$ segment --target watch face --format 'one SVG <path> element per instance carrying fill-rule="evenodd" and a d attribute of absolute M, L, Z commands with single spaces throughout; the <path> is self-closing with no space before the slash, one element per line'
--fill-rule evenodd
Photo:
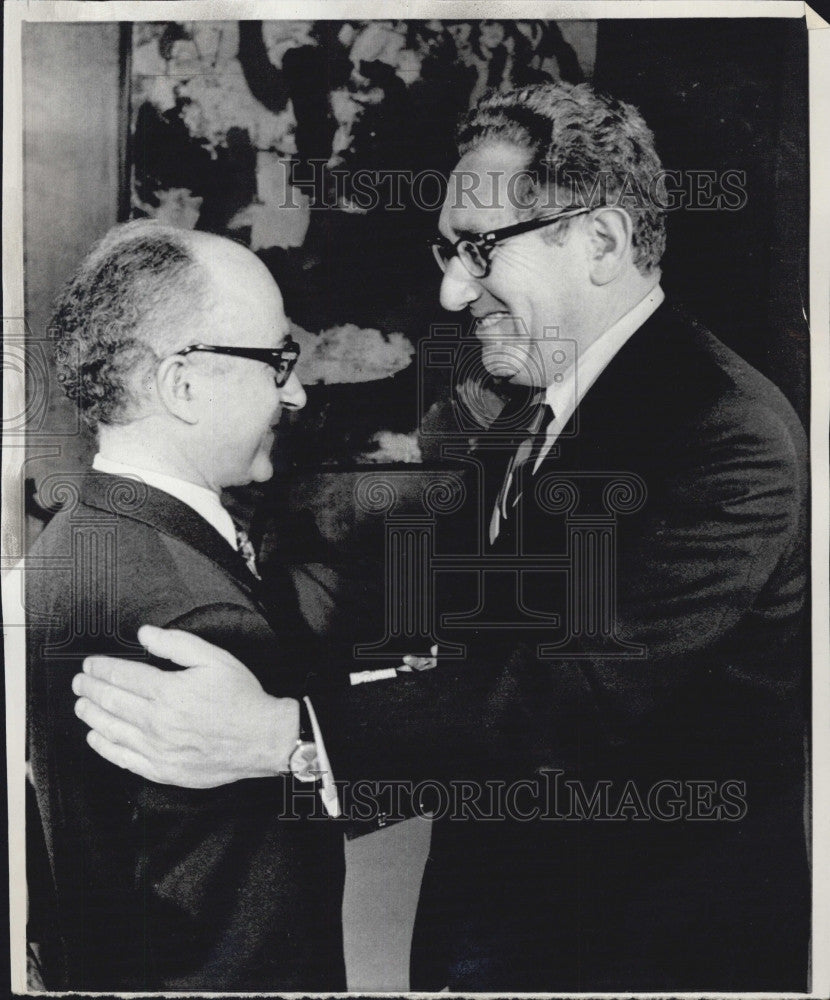
<path fill-rule="evenodd" d="M 319 780 L 320 776 L 316 743 L 299 741 L 289 760 L 289 767 L 292 774 L 296 779 L 302 782 L 314 782 Z"/>

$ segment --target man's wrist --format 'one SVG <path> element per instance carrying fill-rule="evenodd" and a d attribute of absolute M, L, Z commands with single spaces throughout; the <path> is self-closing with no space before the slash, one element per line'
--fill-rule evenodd
<path fill-rule="evenodd" d="M 289 771 L 289 759 L 295 748 L 300 735 L 300 704 L 296 699 L 267 696 L 267 703 L 263 706 L 264 710 L 256 741 L 255 750 L 257 765 L 266 776 L 275 776 Z"/>

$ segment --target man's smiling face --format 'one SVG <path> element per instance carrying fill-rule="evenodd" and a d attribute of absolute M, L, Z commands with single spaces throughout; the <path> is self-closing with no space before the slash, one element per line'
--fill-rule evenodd
<path fill-rule="evenodd" d="M 577 237 L 579 232 L 569 231 L 563 245 L 550 241 L 550 231 L 543 229 L 510 238 L 493 249 L 489 274 L 481 279 L 471 276 L 456 255 L 450 260 L 441 285 L 440 302 L 445 309 L 456 311 L 468 308 L 477 321 L 476 334 L 482 344 L 482 361 L 489 372 L 517 384 L 546 386 L 552 378 L 556 337 L 581 339 L 586 293 L 590 285 L 583 243 Z M 524 219 L 517 209 L 513 179 L 525 169 L 527 157 L 523 150 L 507 142 L 493 140 L 465 153 L 452 174 L 439 222 L 440 232 L 452 242 L 508 226 Z M 570 225 L 578 231 L 580 218 Z"/>

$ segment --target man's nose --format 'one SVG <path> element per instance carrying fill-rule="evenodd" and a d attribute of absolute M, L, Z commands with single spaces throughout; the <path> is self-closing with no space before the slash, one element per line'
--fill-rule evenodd
<path fill-rule="evenodd" d="M 457 257 L 452 257 L 444 273 L 440 288 L 440 303 L 445 310 L 452 311 L 458 311 L 467 307 L 480 296 L 482 290 L 477 280 L 471 275 Z"/>
<path fill-rule="evenodd" d="M 287 409 L 296 410 L 303 408 L 305 406 L 307 399 L 305 391 L 297 376 L 292 372 L 284 386 L 280 390 L 280 401 L 282 406 Z"/>

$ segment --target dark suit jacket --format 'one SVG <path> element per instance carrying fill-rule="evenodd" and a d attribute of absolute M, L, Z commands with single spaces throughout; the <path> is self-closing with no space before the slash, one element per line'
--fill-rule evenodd
<path fill-rule="evenodd" d="M 525 823 L 448 822 L 435 825 L 414 947 L 413 988 L 522 990 L 627 989 L 802 989 L 806 982 L 809 898 L 803 818 L 805 699 L 809 654 L 805 633 L 808 471 L 805 434 L 789 404 L 773 385 L 697 324 L 665 303 L 629 340 L 587 394 L 569 426 L 532 480 L 525 466 L 518 534 L 505 530 L 493 551 L 529 564 L 533 556 L 566 555 L 566 565 L 553 572 L 520 572 L 524 608 L 560 615 L 560 623 L 533 630 L 487 628 L 445 635 L 468 644 L 468 661 L 402 682 L 357 690 L 365 730 L 341 734 L 343 745 L 371 743 L 370 718 L 388 727 L 387 742 L 420 746 L 426 760 L 396 761 L 399 772 L 512 780 L 552 768 L 590 797 L 600 782 L 609 782 L 610 814 L 614 814 L 629 780 L 642 801 L 617 817 Z M 471 521 L 489 517 L 510 451 L 482 461 L 486 503 L 464 515 Z M 650 789 L 664 779 L 684 802 L 685 813 L 662 821 L 648 805 Z M 469 594 L 469 574 L 459 574 L 455 607 L 473 609 L 481 593 Z M 515 601 L 515 579 L 507 576 L 503 601 Z M 331 724 L 326 735 L 334 764 L 337 736 Z M 746 804 L 723 809 L 724 793 Z M 573 800 L 563 799 L 558 811 L 568 814 Z"/>
<path fill-rule="evenodd" d="M 51 987 L 105 990 L 333 990 L 345 988 L 340 911 L 343 871 L 342 833 L 338 824 L 323 818 L 313 788 L 305 784 L 290 802 L 291 779 L 249 780 L 211 790 L 187 790 L 154 784 L 115 768 L 86 747 L 86 726 L 74 716 L 71 679 L 86 654 L 100 652 L 140 656 L 135 630 L 143 623 L 187 629 L 230 650 L 248 665 L 271 694 L 301 695 L 309 659 L 289 588 L 266 599 L 240 557 L 209 524 L 184 504 L 162 492 L 107 475 L 91 474 L 80 482 L 77 496 L 51 521 L 27 557 L 29 744 L 32 770 L 55 883 L 65 968 Z"/>

